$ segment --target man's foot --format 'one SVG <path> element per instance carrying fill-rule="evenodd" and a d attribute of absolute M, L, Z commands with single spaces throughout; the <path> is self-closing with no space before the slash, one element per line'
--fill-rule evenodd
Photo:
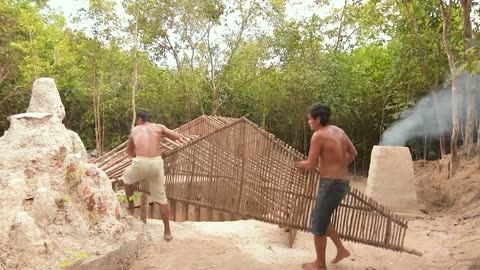
<path fill-rule="evenodd" d="M 169 241 L 171 241 L 173 238 L 171 234 L 172 233 L 165 233 L 164 236 L 164 240 Z"/>
<path fill-rule="evenodd" d="M 350 252 L 348 250 L 344 249 L 342 250 L 338 250 L 337 253 L 336 257 L 331 261 L 332 264 L 336 264 L 337 263 L 343 259 L 346 258 L 350 256 Z"/>
<path fill-rule="evenodd" d="M 323 266 L 318 263 L 316 262 L 318 261 L 313 261 L 315 262 L 307 263 L 302 264 L 302 269 L 307 270 L 325 270 L 327 269 L 326 266 Z"/>

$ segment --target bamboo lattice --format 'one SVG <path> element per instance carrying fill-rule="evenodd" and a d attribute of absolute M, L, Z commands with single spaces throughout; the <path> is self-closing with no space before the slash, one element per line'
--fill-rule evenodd
<path fill-rule="evenodd" d="M 120 180 L 125 169 L 127 167 L 131 164 L 131 158 L 125 154 L 127 144 L 127 140 L 121 144 L 102 156 L 90 161 L 93 163 L 97 164 L 98 167 L 105 171 L 105 172 L 109 178 L 116 182 Z M 203 115 L 173 130 L 179 133 L 185 138 L 191 140 L 206 135 L 219 128 L 231 123 L 236 120 L 235 118 L 207 116 Z M 166 152 L 173 149 L 178 146 L 186 144 L 187 140 L 173 141 L 167 138 L 163 138 L 160 148 L 162 153 Z"/>
<path fill-rule="evenodd" d="M 211 209 L 304 231 L 309 231 L 311 224 L 310 214 L 313 209 L 320 179 L 317 171 L 300 172 L 296 167 L 297 162 L 305 159 L 305 156 L 245 118 L 238 119 L 217 117 L 202 116 L 176 130 L 194 140 L 187 143 L 175 144 L 169 140 L 161 145 L 166 148 L 163 155 L 165 162 L 167 195 L 169 199 Z M 342 239 L 392 250 L 411 253 L 419 255 L 419 252 L 403 247 L 408 222 L 403 218 L 394 214 L 357 190 L 353 188 L 332 216 L 332 221 Z M 128 162 L 124 161 L 118 162 L 118 158 L 114 158 L 123 146 L 119 146 L 106 155 L 110 157 L 97 159 L 97 164 L 106 171 L 111 179 L 120 178 Z M 147 191 L 148 187 L 138 183 L 136 190 Z"/>

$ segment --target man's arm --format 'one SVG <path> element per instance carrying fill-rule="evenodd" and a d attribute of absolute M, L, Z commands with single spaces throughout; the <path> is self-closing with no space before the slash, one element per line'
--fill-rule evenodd
<path fill-rule="evenodd" d="M 299 169 L 303 170 L 307 170 L 316 168 L 318 165 L 318 161 L 321 150 L 321 139 L 319 134 L 318 133 L 314 133 L 312 137 L 309 151 L 308 158 L 306 161 L 300 161 L 297 166 Z"/>
<path fill-rule="evenodd" d="M 162 125 L 158 125 L 158 126 L 160 129 L 162 134 L 168 138 L 172 140 L 179 140 L 181 136 L 180 135 L 179 133 L 173 131 Z"/>
<path fill-rule="evenodd" d="M 132 130 L 128 140 L 127 145 L 126 153 L 130 156 L 133 157 L 135 157 L 136 153 L 135 155 L 135 147 L 134 142 L 132 137 L 133 129 Z"/>
<path fill-rule="evenodd" d="M 358 153 L 354 146 L 352 142 L 346 133 L 345 134 L 345 141 L 347 148 L 347 166 L 354 160 Z"/>

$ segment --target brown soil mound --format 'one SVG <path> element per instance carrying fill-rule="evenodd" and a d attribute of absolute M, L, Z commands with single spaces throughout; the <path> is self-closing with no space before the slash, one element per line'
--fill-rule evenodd
<path fill-rule="evenodd" d="M 418 201 L 422 205 L 424 210 L 431 211 L 438 211 L 442 210 L 451 211 L 457 214 L 466 215 L 480 215 L 480 209 L 477 208 L 480 204 L 480 170 L 477 165 L 475 159 L 469 161 L 464 157 L 459 157 L 459 165 L 456 173 L 452 178 L 448 178 L 450 157 L 448 156 L 440 160 L 434 161 L 418 161 L 414 162 L 414 168 Z"/>

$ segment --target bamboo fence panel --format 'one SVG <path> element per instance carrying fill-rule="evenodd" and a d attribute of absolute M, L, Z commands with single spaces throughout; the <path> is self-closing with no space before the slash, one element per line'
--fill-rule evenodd
<path fill-rule="evenodd" d="M 206 116 L 202 116 L 176 130 L 192 139 L 189 143 L 166 142 L 161 144 L 165 149 L 163 155 L 165 161 L 167 197 L 172 200 L 210 209 L 225 212 L 237 217 L 250 218 L 269 223 L 276 224 L 296 230 L 309 231 L 311 227 L 311 215 L 320 181 L 319 175 L 317 171 L 300 172 L 296 167 L 296 163 L 306 157 L 271 134 L 260 128 L 245 118 L 238 119 Z M 408 223 L 406 219 L 396 215 L 357 190 L 353 187 L 332 216 L 332 222 L 341 237 L 345 240 L 370 245 L 395 251 L 406 252 L 419 255 L 419 252 L 403 246 Z M 128 163 L 125 158 L 118 158 L 122 148 L 118 147 L 116 151 L 109 152 L 110 157 L 103 157 L 98 160 L 109 174 L 118 178 Z M 148 192 L 148 188 L 143 183 L 136 186 L 137 190 Z"/>
<path fill-rule="evenodd" d="M 167 174 L 167 186 L 174 184 L 169 179 L 179 171 L 191 171 L 191 176 L 184 179 L 188 184 L 186 189 L 168 193 L 169 197 L 206 207 L 210 207 L 237 215 L 309 232 L 311 220 L 310 213 L 313 208 L 320 180 L 318 174 L 314 171 L 302 173 L 296 169 L 295 164 L 306 157 L 259 128 L 247 120 L 242 118 L 207 135 L 190 144 L 176 148 L 164 156 L 170 170 Z M 332 220 L 343 239 L 397 251 L 408 251 L 396 237 L 404 235 L 407 228 L 407 221 L 387 210 L 355 189 L 352 189 L 335 213 Z M 216 168 L 224 174 L 215 173 L 209 174 L 211 181 L 206 180 L 200 161 L 210 160 L 209 166 Z M 189 157 L 189 164 L 170 161 L 170 155 L 175 155 L 180 153 Z M 374 224 L 368 221 L 372 216 L 376 218 Z M 200 189 L 198 182 L 208 186 Z M 370 236 L 364 232 L 374 231 Z M 232 177 L 224 177 L 226 172 Z M 221 193 L 216 192 L 220 189 Z"/>

